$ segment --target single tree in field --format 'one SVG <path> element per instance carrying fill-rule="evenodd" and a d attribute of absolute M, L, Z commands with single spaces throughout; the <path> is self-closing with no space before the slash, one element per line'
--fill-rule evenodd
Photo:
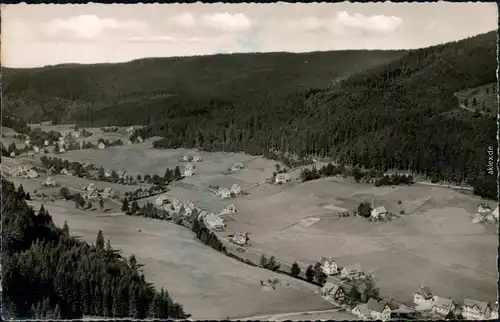
<path fill-rule="evenodd" d="M 124 198 L 122 204 L 121 210 L 124 212 L 128 212 L 129 209 L 128 200 L 127 198 Z"/>
<path fill-rule="evenodd" d="M 99 230 L 96 240 L 96 248 L 99 250 L 103 250 L 104 248 L 104 239 L 103 234 L 101 230 Z"/>
<path fill-rule="evenodd" d="M 301 270 L 299 266 L 295 261 L 292 265 L 291 270 L 291 275 L 292 277 L 296 277 L 300 274 Z"/>
<path fill-rule="evenodd" d="M 265 268 L 266 268 L 266 267 L 268 263 L 268 261 L 266 257 L 264 256 L 266 255 L 261 255 L 260 262 L 260 267 Z"/>
<path fill-rule="evenodd" d="M 132 203 L 131 212 L 132 214 L 136 214 L 140 209 L 140 207 L 138 205 L 137 201 L 133 201 Z"/>
<path fill-rule="evenodd" d="M 140 181 L 138 182 L 142 181 L 142 178 L 140 174 L 138 174 L 137 177 L 137 181 Z"/>
<path fill-rule="evenodd" d="M 366 217 L 364 218 L 370 217 L 371 213 L 371 209 L 372 210 L 370 205 L 368 202 L 364 202 L 360 204 L 358 208 L 358 214 L 361 216 Z"/>
<path fill-rule="evenodd" d="M 62 187 L 59 192 L 60 196 L 64 198 L 64 199 L 68 199 L 70 195 L 70 192 L 68 188 L 66 187 Z"/>
<path fill-rule="evenodd" d="M 306 273 L 306 277 L 309 282 L 312 282 L 314 279 L 315 273 L 314 275 L 314 270 L 312 265 L 309 265 L 306 270 L 305 275 Z"/>
<path fill-rule="evenodd" d="M 105 171 L 103 167 L 100 167 L 98 173 L 99 180 L 103 180 L 105 177 Z"/>
<path fill-rule="evenodd" d="M 354 301 L 360 301 L 361 299 L 361 294 L 356 286 L 354 285 L 350 291 L 348 295 L 349 298 Z"/>
<path fill-rule="evenodd" d="M 104 201 L 105 200 L 101 199 L 99 200 L 99 204 L 101 212 L 102 212 L 102 211 L 104 207 Z"/>

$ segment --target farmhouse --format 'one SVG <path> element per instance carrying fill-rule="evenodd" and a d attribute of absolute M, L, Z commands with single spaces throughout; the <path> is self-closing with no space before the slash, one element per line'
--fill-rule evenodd
<path fill-rule="evenodd" d="M 338 267 L 335 261 L 331 258 L 321 257 L 319 263 L 320 261 L 322 271 L 327 275 L 334 275 L 338 273 Z"/>
<path fill-rule="evenodd" d="M 85 191 L 93 191 L 97 190 L 96 185 L 94 183 L 90 183 L 86 185 L 83 189 Z"/>
<path fill-rule="evenodd" d="M 277 184 L 283 184 L 287 182 L 291 181 L 290 176 L 288 173 L 279 173 L 276 175 L 275 182 Z"/>
<path fill-rule="evenodd" d="M 54 178 L 50 176 L 48 176 L 45 181 L 44 184 L 45 186 L 50 187 L 54 187 L 56 184 L 56 182 Z"/>
<path fill-rule="evenodd" d="M 38 172 L 32 169 L 30 169 L 26 174 L 27 177 L 30 178 L 35 178 L 39 176 Z"/>
<path fill-rule="evenodd" d="M 130 145 L 134 143 L 130 140 L 128 140 L 127 143 L 128 144 Z"/>
<path fill-rule="evenodd" d="M 246 244 L 249 238 L 248 237 L 248 233 L 236 233 L 231 237 L 230 241 L 238 245 L 242 246 Z"/>
<path fill-rule="evenodd" d="M 234 205 L 232 204 L 227 206 L 218 214 L 220 215 L 224 215 L 234 213 L 236 212 L 236 209 Z"/>
<path fill-rule="evenodd" d="M 371 318 L 371 314 L 367 304 L 363 303 L 364 304 L 359 304 L 354 307 L 351 311 L 352 314 L 356 316 L 362 320 L 370 320 Z"/>
<path fill-rule="evenodd" d="M 144 141 L 142 137 L 138 136 L 137 139 L 138 142 L 141 143 Z"/>
<path fill-rule="evenodd" d="M 210 229 L 219 230 L 225 228 L 225 225 L 222 218 L 215 214 L 209 214 L 206 218 L 207 225 Z"/>
<path fill-rule="evenodd" d="M 186 169 L 184 170 L 193 170 L 195 168 L 193 164 L 191 163 L 187 163 L 189 164 L 186 164 L 184 168 Z"/>
<path fill-rule="evenodd" d="M 119 179 L 124 179 L 126 175 L 126 171 L 124 170 L 119 170 L 118 172 L 117 170 L 117 175 Z"/>
<path fill-rule="evenodd" d="M 235 162 L 232 166 L 231 170 L 233 171 L 237 171 L 243 169 L 244 167 L 243 163 L 241 162 Z"/>
<path fill-rule="evenodd" d="M 132 133 L 134 131 L 134 127 L 133 126 L 129 126 L 131 127 L 126 128 L 126 132 L 128 133 Z"/>
<path fill-rule="evenodd" d="M 180 159 L 180 161 L 184 162 L 188 162 L 191 161 L 191 156 L 187 155 L 183 155 Z"/>
<path fill-rule="evenodd" d="M 445 316 L 451 311 L 454 311 L 456 305 L 455 305 L 454 301 L 450 298 L 445 298 L 437 296 L 433 296 L 433 304 L 431 310 L 431 312 L 438 315 Z"/>
<path fill-rule="evenodd" d="M 351 280 L 355 280 L 363 278 L 364 276 L 361 265 L 357 263 L 353 265 L 348 265 L 344 267 L 341 271 L 341 276 L 342 278 L 346 278 Z"/>
<path fill-rule="evenodd" d="M 367 306 L 370 313 L 371 319 L 386 321 L 390 319 L 391 315 L 391 309 L 388 303 L 387 303 L 383 301 L 378 301 L 371 297 L 367 303 Z"/>
<path fill-rule="evenodd" d="M 499 212 L 498 205 L 492 213 L 493 216 L 498 222 L 499 218 Z"/>
<path fill-rule="evenodd" d="M 427 309 L 432 307 L 433 297 L 432 293 L 429 287 L 425 286 L 420 286 L 418 290 L 414 293 L 414 296 L 413 303 L 418 307 L 426 308 Z"/>
<path fill-rule="evenodd" d="M 233 184 L 230 190 L 231 194 L 236 195 L 237 195 L 241 194 L 242 190 L 240 186 L 236 184 Z"/>
<path fill-rule="evenodd" d="M 16 156 L 16 154 L 13 150 L 10 154 L 10 158 L 11 156 L 12 158 Z"/>
<path fill-rule="evenodd" d="M 31 143 L 30 140 L 26 139 L 28 140 L 25 140 L 25 144 L 28 148 L 29 147 Z"/>
<path fill-rule="evenodd" d="M 223 188 L 218 190 L 217 195 L 218 196 L 222 199 L 226 199 L 231 197 L 231 192 L 230 190 L 226 188 Z"/>
<path fill-rule="evenodd" d="M 480 320 L 489 319 L 491 316 L 491 308 L 489 303 L 468 299 L 464 299 L 462 310 L 462 316 L 467 320 Z"/>
<path fill-rule="evenodd" d="M 183 172 L 184 177 L 188 177 L 193 175 L 194 173 L 195 172 L 191 169 L 188 169 L 184 170 L 184 174 Z"/>
<path fill-rule="evenodd" d="M 60 172 L 60 173 L 65 175 L 69 175 L 69 173 L 67 169 L 63 168 Z"/>
<path fill-rule="evenodd" d="M 48 146 L 49 145 L 49 141 L 48 140 L 44 140 L 44 146 Z"/>
<path fill-rule="evenodd" d="M 98 149 L 105 149 L 106 146 L 105 145 L 103 142 L 100 142 L 98 145 Z"/>
<path fill-rule="evenodd" d="M 480 214 L 485 214 L 491 212 L 491 209 L 489 205 L 487 204 L 479 204 L 477 208 L 477 212 Z"/>
<path fill-rule="evenodd" d="M 62 153 L 66 152 L 66 150 L 62 145 L 59 149 L 59 152 Z"/>
<path fill-rule="evenodd" d="M 374 219 L 384 219 L 388 212 L 387 211 L 384 206 L 382 206 L 374 208 L 371 212 L 371 218 Z"/>
<path fill-rule="evenodd" d="M 329 282 L 327 282 L 323 287 L 321 290 L 321 294 L 330 298 L 336 302 L 341 303 L 343 302 L 345 298 L 345 294 L 343 289 L 339 285 Z"/>
<path fill-rule="evenodd" d="M 198 155 L 195 156 L 191 159 L 195 162 L 202 162 L 202 157 Z"/>
<path fill-rule="evenodd" d="M 35 154 L 38 154 L 40 149 L 39 148 L 39 147 L 35 145 L 33 148 Z"/>

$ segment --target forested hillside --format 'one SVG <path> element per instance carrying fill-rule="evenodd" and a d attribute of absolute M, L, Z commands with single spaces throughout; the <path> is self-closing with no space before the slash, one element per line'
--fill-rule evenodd
<path fill-rule="evenodd" d="M 3 69 L 3 110 L 24 118 L 28 123 L 43 120 L 67 121 L 78 110 L 81 117 L 88 121 L 97 122 L 110 122 L 95 111 L 103 109 L 120 110 L 151 108 L 157 110 L 170 107 L 189 98 L 196 98 L 203 106 L 212 99 L 225 100 L 237 103 L 244 108 L 258 107 L 266 102 L 267 93 L 278 99 L 301 88 L 324 88 L 349 75 L 401 57 L 406 51 L 340 51 L 336 52 L 318 52 L 298 54 L 284 53 L 219 55 L 169 58 L 152 58 L 117 64 L 83 65 L 65 65 L 31 69 Z M 137 119 L 130 115 L 130 121 Z"/>
<path fill-rule="evenodd" d="M 173 301 L 166 290 L 157 291 L 146 281 L 134 256 L 128 260 L 121 257 L 111 246 L 108 239 L 107 246 L 101 232 L 97 235 L 96 244 L 91 246 L 70 236 L 69 229 L 66 225 L 61 229 L 55 226 L 50 215 L 42 207 L 37 215 L 25 200 L 26 196 L 21 186 L 17 189 L 2 177 L 2 317 L 6 318 L 51 320 L 64 319 L 80 319 L 84 316 L 147 318 L 187 318 L 181 305 Z"/>
<path fill-rule="evenodd" d="M 75 67 L 102 73 L 104 78 L 93 85 L 102 88 L 98 94 L 116 93 L 124 83 L 115 70 L 136 68 L 137 91 L 158 91 L 158 95 L 135 101 L 121 100 L 98 109 L 91 107 L 81 108 L 70 117 L 82 125 L 129 124 L 140 122 L 149 125 L 148 135 L 164 136 L 162 140 L 155 142 L 156 147 L 188 147 L 199 146 L 207 150 L 244 151 L 257 154 L 272 149 L 299 153 L 329 156 L 342 163 L 380 169 L 397 168 L 425 175 L 433 179 L 458 182 L 467 181 L 475 187 L 478 194 L 496 199 L 496 175 L 487 175 L 488 146 L 497 147 L 496 137 L 497 131 L 495 118 L 485 115 L 474 115 L 458 108 L 458 100 L 453 94 L 462 90 L 496 82 L 496 32 L 492 32 L 469 39 L 413 51 L 392 53 L 370 52 L 338 52 L 337 76 L 351 71 L 356 73 L 337 83 L 318 81 L 325 78 L 324 70 L 320 66 L 309 70 L 310 63 L 298 58 L 284 68 L 278 68 L 280 62 L 300 56 L 279 54 L 213 56 L 217 64 L 195 64 L 199 78 L 193 78 L 194 72 L 187 67 L 175 71 L 175 83 L 182 89 L 177 92 L 160 91 L 161 82 L 155 82 L 153 75 L 161 75 L 161 70 L 149 75 L 139 73 L 139 66 L 163 60 L 142 60 L 128 64 L 87 67 Z M 11 100 L 22 93 L 29 92 L 27 97 L 61 95 L 65 87 L 50 81 L 63 71 L 68 74 L 67 83 L 72 76 L 80 87 L 88 84 L 86 72 L 61 68 L 52 70 L 14 72 L 6 91 Z M 248 63 L 238 77 L 220 66 L 234 66 L 242 58 L 267 57 L 268 65 L 261 64 L 258 68 L 272 68 L 269 72 L 258 72 L 257 65 Z M 205 75 L 202 70 L 212 69 L 223 68 L 205 83 L 201 81 Z M 96 92 L 81 87 L 80 93 L 88 93 L 91 98 Z M 362 60 L 375 54 L 379 55 L 379 59 Z M 141 87 L 145 78 L 150 86 Z M 384 56 L 388 64 L 379 64 Z M 192 61 L 204 61 L 199 57 L 194 57 Z M 308 86 L 298 86 L 302 82 Z"/>

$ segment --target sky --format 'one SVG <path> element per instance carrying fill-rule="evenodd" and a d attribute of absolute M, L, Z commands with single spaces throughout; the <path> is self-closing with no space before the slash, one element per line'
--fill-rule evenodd
<path fill-rule="evenodd" d="M 342 3 L 289 4 L 285 3 L 263 4 L 160 4 L 110 5 L 89 3 L 84 5 L 2 5 L 1 20 L 1 52 L 2 66 L 27 68 L 66 63 L 100 63 L 123 62 L 146 57 L 186 56 L 241 52 L 268 52 L 277 51 L 302 52 L 353 49 L 406 49 L 419 48 L 462 39 L 493 30 L 498 28 L 498 11 L 495 3 L 452 3 L 448 2 L 428 3 Z"/>

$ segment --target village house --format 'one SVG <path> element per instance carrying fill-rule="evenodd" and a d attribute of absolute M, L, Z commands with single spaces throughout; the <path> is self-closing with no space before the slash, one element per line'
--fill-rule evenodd
<path fill-rule="evenodd" d="M 499 208 L 498 205 L 492 213 L 492 215 L 495 219 L 496 220 L 498 221 L 499 219 Z"/>
<path fill-rule="evenodd" d="M 98 145 L 98 149 L 105 149 L 106 146 L 105 145 L 103 142 L 100 142 Z"/>
<path fill-rule="evenodd" d="M 242 190 L 240 186 L 236 184 L 233 184 L 230 190 L 231 194 L 236 195 L 237 195 L 241 194 Z"/>
<path fill-rule="evenodd" d="M 202 162 L 202 157 L 198 155 L 194 156 L 193 156 L 192 160 L 195 162 Z"/>
<path fill-rule="evenodd" d="M 206 218 L 207 227 L 214 230 L 220 230 L 225 228 L 225 225 L 222 218 L 219 215 L 215 214 L 211 213 L 213 214 L 209 214 Z"/>
<path fill-rule="evenodd" d="M 290 175 L 287 173 L 278 173 L 277 175 L 276 173 L 275 182 L 277 184 L 283 184 L 287 182 L 291 181 Z"/>
<path fill-rule="evenodd" d="M 62 153 L 66 152 L 66 150 L 62 145 L 59 149 L 59 152 Z"/>
<path fill-rule="evenodd" d="M 182 206 L 182 204 L 180 200 L 175 198 L 175 199 L 172 200 L 172 207 L 174 211 L 179 211 Z"/>
<path fill-rule="evenodd" d="M 38 154 L 40 149 L 39 148 L 39 147 L 35 145 L 36 146 L 33 146 L 34 153 L 37 154 Z"/>
<path fill-rule="evenodd" d="M 114 190 L 113 192 L 112 188 L 104 188 L 103 193 L 102 191 L 101 196 L 103 199 L 112 198 L 114 197 Z"/>
<path fill-rule="evenodd" d="M 371 214 L 371 218 L 379 220 L 380 219 L 384 219 L 388 213 L 384 206 L 380 206 L 373 209 L 372 208 Z"/>
<path fill-rule="evenodd" d="M 188 177 L 194 175 L 194 171 L 191 169 L 188 169 L 184 170 L 183 176 L 186 177 Z"/>
<path fill-rule="evenodd" d="M 32 169 L 31 169 L 27 171 L 26 176 L 29 178 L 37 178 L 39 176 L 38 172 Z"/>
<path fill-rule="evenodd" d="M 44 146 L 48 146 L 49 145 L 49 141 L 48 140 L 44 140 Z"/>
<path fill-rule="evenodd" d="M 386 321 L 390 319 L 391 315 L 391 309 L 388 303 L 387 303 L 383 301 L 378 301 L 374 298 L 370 298 L 367 303 L 367 306 L 370 313 L 371 318 L 377 320 Z"/>
<path fill-rule="evenodd" d="M 491 307 L 489 303 L 468 299 L 464 299 L 462 310 L 462 316 L 467 320 L 480 320 L 489 319 L 491 316 Z"/>
<path fill-rule="evenodd" d="M 229 189 L 225 188 L 223 188 L 218 190 L 217 195 L 218 196 L 222 199 L 226 199 L 231 197 L 231 193 Z"/>
<path fill-rule="evenodd" d="M 491 207 L 487 204 L 479 204 L 477 208 L 477 212 L 480 214 L 486 214 L 490 212 L 491 212 Z"/>
<path fill-rule="evenodd" d="M 52 176 L 48 176 L 45 181 L 44 184 L 44 185 L 48 187 L 52 187 L 56 186 L 56 182 L 54 178 Z"/>
<path fill-rule="evenodd" d="M 128 140 L 127 143 L 129 145 L 133 144 L 134 143 L 130 140 Z"/>
<path fill-rule="evenodd" d="M 238 171 L 244 168 L 244 166 L 242 162 L 235 162 L 232 166 L 231 170 L 234 171 Z"/>
<path fill-rule="evenodd" d="M 119 170 L 118 172 L 117 170 L 117 175 L 119 179 L 124 179 L 126 175 L 126 171 L 124 170 Z"/>
<path fill-rule="evenodd" d="M 334 275 L 338 273 L 338 267 L 336 262 L 331 258 L 321 257 L 319 263 L 321 264 L 321 268 L 323 272 L 327 275 Z"/>
<path fill-rule="evenodd" d="M 425 286 L 420 286 L 418 290 L 414 293 L 414 297 L 413 302 L 417 307 L 418 308 L 422 308 L 422 310 L 429 309 L 432 307 L 433 301 L 433 295 L 429 287 Z"/>
<path fill-rule="evenodd" d="M 454 302 L 451 298 L 445 298 L 437 296 L 433 296 L 433 302 L 431 310 L 432 313 L 438 315 L 445 317 L 450 311 L 454 311 L 456 306 Z"/>
<path fill-rule="evenodd" d="M 345 298 L 345 294 L 343 288 L 337 284 L 335 284 L 331 282 L 327 282 L 322 288 L 320 292 L 322 295 L 327 297 L 333 300 L 338 303 L 343 303 Z"/>
<path fill-rule="evenodd" d="M 181 162 L 187 162 L 191 161 L 191 156 L 187 155 L 183 155 L 180 159 Z"/>
<path fill-rule="evenodd" d="M 64 175 L 69 175 L 69 173 L 67 169 L 64 168 L 59 172 Z"/>
<path fill-rule="evenodd" d="M 192 163 L 187 163 L 189 164 L 186 164 L 184 168 L 186 169 L 184 170 L 194 170 L 195 167 L 194 166 Z"/>
<path fill-rule="evenodd" d="M 143 141 L 144 141 L 142 137 L 138 136 L 137 139 L 137 140 L 139 143 L 143 143 Z"/>
<path fill-rule="evenodd" d="M 97 190 L 97 188 L 95 184 L 94 183 L 90 183 L 86 185 L 83 189 L 85 191 L 93 191 Z"/>
<path fill-rule="evenodd" d="M 26 141 L 25 139 L 25 144 L 28 148 L 31 144 L 31 141 L 27 139 Z"/>
<path fill-rule="evenodd" d="M 155 205 L 157 206 L 161 206 L 165 204 L 168 199 L 166 195 L 161 195 L 157 197 L 155 201 Z"/>
<path fill-rule="evenodd" d="M 357 280 L 363 278 L 364 276 L 361 265 L 357 263 L 353 265 L 348 265 L 344 267 L 341 271 L 341 277 L 344 278 L 352 280 Z"/>
<path fill-rule="evenodd" d="M 134 131 L 134 127 L 133 126 L 129 126 L 131 127 L 126 128 L 126 133 L 132 133 Z"/>
<path fill-rule="evenodd" d="M 236 212 L 236 209 L 234 205 L 232 204 L 227 206 L 218 214 L 220 215 L 224 215 L 231 214 Z"/>
<path fill-rule="evenodd" d="M 239 233 L 235 233 L 230 239 L 230 241 L 238 245 L 243 246 L 247 243 L 249 239 L 248 237 L 248 233 L 244 233 L 238 232 Z"/>
<path fill-rule="evenodd" d="M 362 303 L 355 306 L 351 311 L 352 314 L 356 316 L 362 320 L 370 320 L 371 318 L 371 314 L 367 304 L 366 303 Z"/>
<path fill-rule="evenodd" d="M 16 154 L 13 150 L 10 154 L 10 158 L 11 156 L 12 158 L 16 156 Z"/>

